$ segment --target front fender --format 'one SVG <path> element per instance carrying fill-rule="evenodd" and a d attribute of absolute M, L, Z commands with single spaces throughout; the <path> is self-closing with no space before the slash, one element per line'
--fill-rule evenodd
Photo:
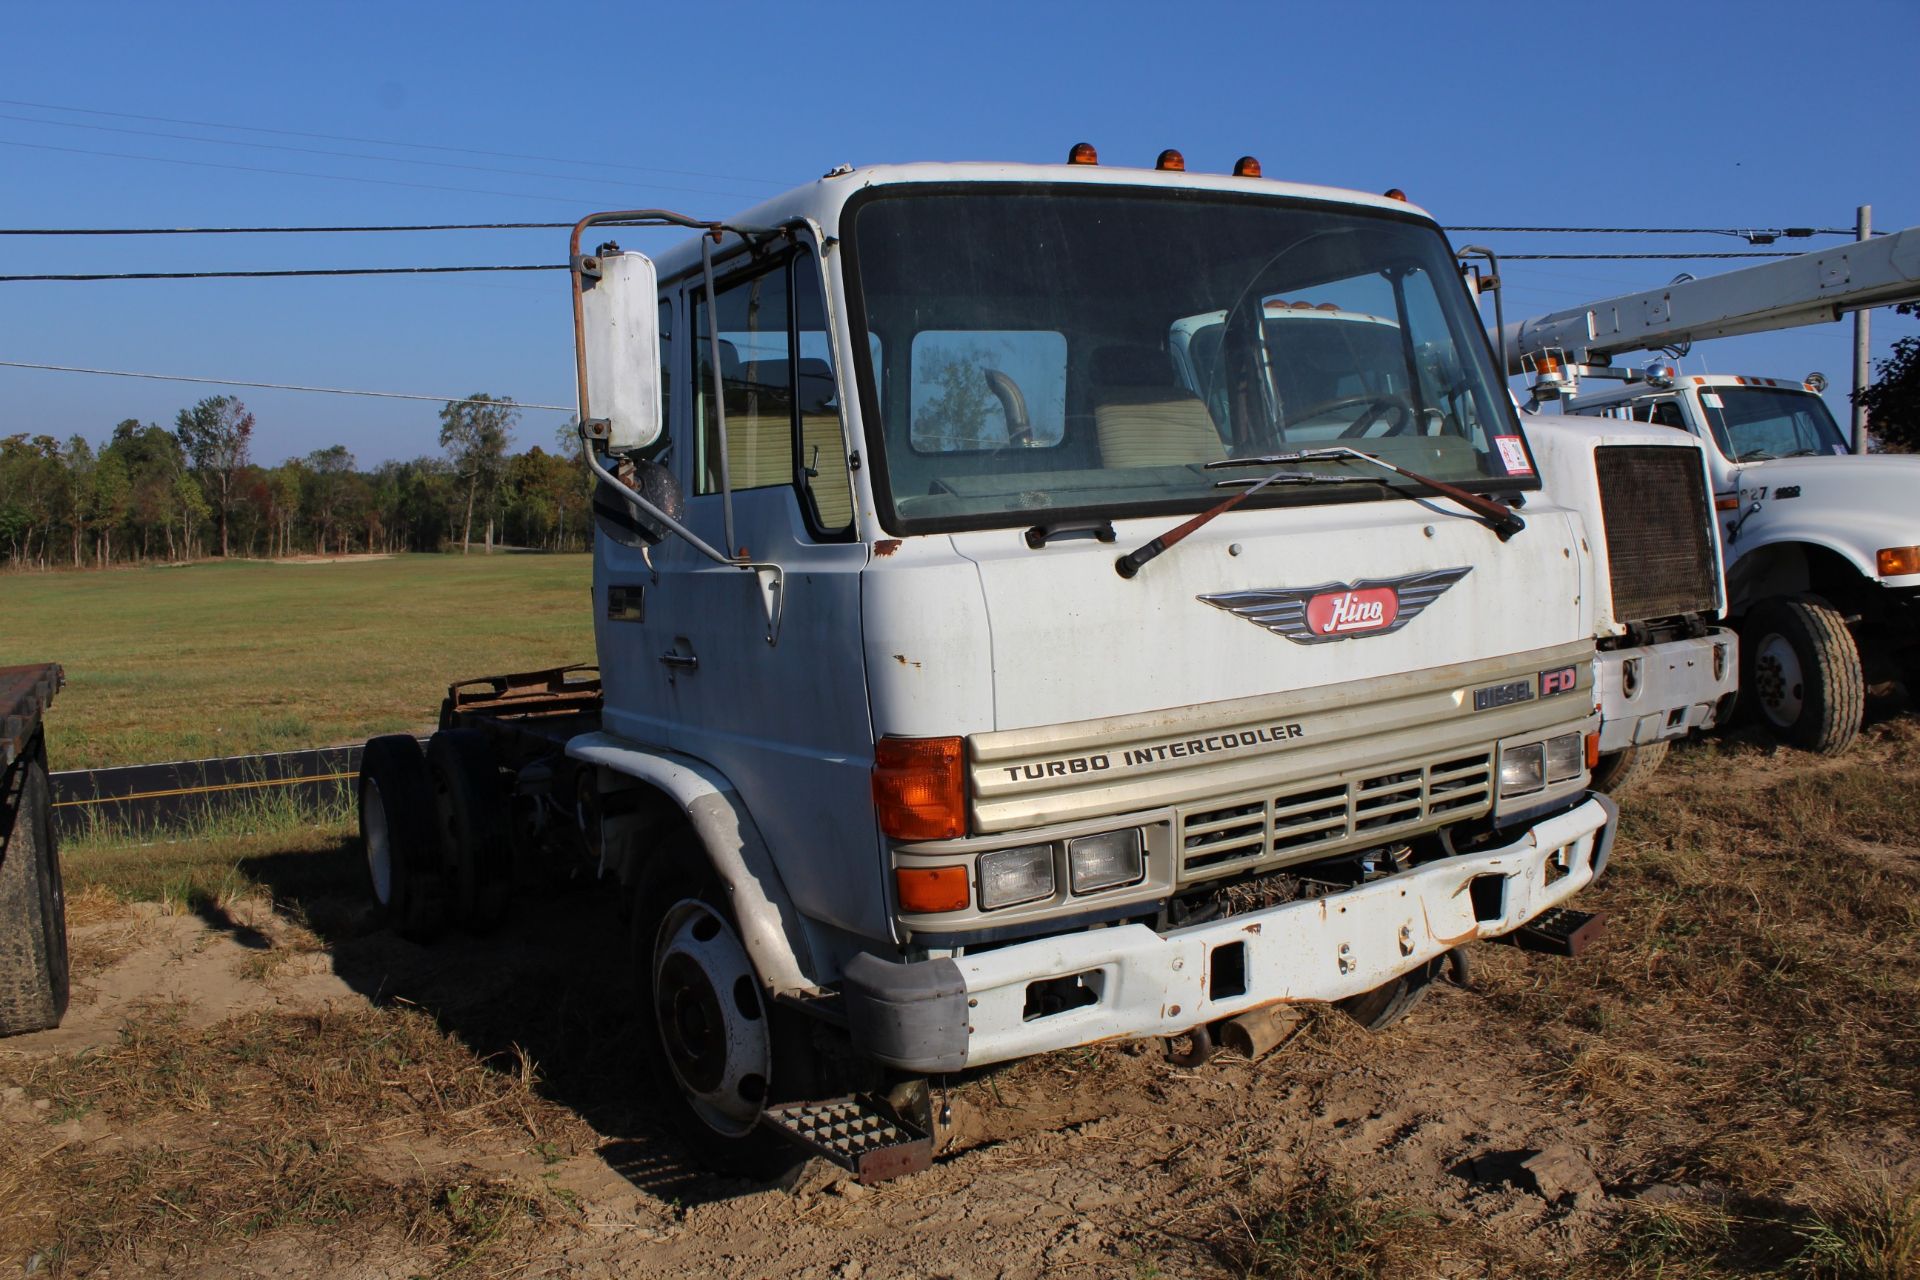
<path fill-rule="evenodd" d="M 714 869 L 728 892 L 737 927 L 761 981 L 777 994 L 817 995 L 821 993 L 804 927 L 746 804 L 727 778 L 704 761 L 606 733 L 589 733 L 568 740 L 567 756 L 649 784 L 676 802 L 704 846 Z"/>

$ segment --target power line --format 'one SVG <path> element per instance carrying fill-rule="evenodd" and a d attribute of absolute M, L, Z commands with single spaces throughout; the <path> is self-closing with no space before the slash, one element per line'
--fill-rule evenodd
<path fill-rule="evenodd" d="M 703 194 L 731 195 L 736 199 L 754 200 L 762 197 L 736 193 L 714 192 L 668 185 L 655 182 L 645 183 L 629 180 L 523 170 L 445 161 L 374 155 L 368 153 L 194 136 L 168 132 L 72 122 L 43 120 L 0 112 L 0 120 L 134 136 L 188 141 L 215 146 L 236 147 L 386 163 L 540 178 L 648 190 L 696 190 Z"/>
<path fill-rule="evenodd" d="M 1532 260 L 1678 260 L 1787 258 L 1804 256 L 1795 251 L 1746 251 L 1742 252 L 1676 253 L 1589 253 L 1527 254 L 1502 252 L 1497 255 L 1501 261 Z"/>
<path fill-rule="evenodd" d="M 0 275 L 0 283 L 25 282 L 87 282 L 141 280 L 242 279 L 406 275 L 500 272 L 561 271 L 570 269 L 564 264 L 531 264 L 527 265 L 481 265 L 409 267 L 169 272 L 149 272 Z"/>
<path fill-rule="evenodd" d="M 570 222 L 501 222 L 491 223 L 394 224 L 390 225 L 193 227 L 131 228 L 0 228 L 0 235 L 43 236 L 188 235 L 425 232 L 472 230 L 569 229 L 575 224 Z"/>
<path fill-rule="evenodd" d="M 169 157 L 153 156 L 5 140 L 0 140 L 0 146 L 109 158 L 126 159 L 223 170 L 309 178 L 414 189 L 497 196 L 515 199 L 568 203 L 577 207 L 594 203 L 602 197 L 546 195 L 345 175 Z M 689 188 L 677 189 L 737 200 L 743 198 L 731 193 Z"/>
<path fill-rule="evenodd" d="M 605 168 L 639 172 L 746 182 L 783 188 L 794 184 L 763 178 L 639 166 L 600 160 L 586 161 L 567 158 L 384 139 L 299 131 L 193 120 L 4 99 L 0 99 L 2 105 L 104 117 L 330 141 L 350 142 L 391 147 Z"/>
<path fill-rule="evenodd" d="M 464 404 L 500 403 L 501 401 L 431 395 L 265 382 L 92 368 L 28 362 L 0 360 L 0 367 L 88 374 L 154 380 L 381 398 Z M 512 407 L 573 413 L 575 407 L 514 401 Z"/>
<path fill-rule="evenodd" d="M 1520 226 L 1470 226 L 1460 225 L 1447 228 L 1454 231 L 1529 233 L 1622 234 L 1667 234 L 1680 235 L 1709 234 L 1745 237 L 1759 235 L 1789 238 L 1805 238 L 1817 235 L 1856 235 L 1852 229 L 1792 227 L 1782 228 L 1614 227 Z"/>

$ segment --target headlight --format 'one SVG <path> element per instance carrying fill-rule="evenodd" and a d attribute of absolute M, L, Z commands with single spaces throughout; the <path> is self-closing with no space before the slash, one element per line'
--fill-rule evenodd
<path fill-rule="evenodd" d="M 1502 755 L 1500 774 L 1500 793 L 1503 798 L 1523 795 L 1542 789 L 1545 784 L 1545 748 L 1543 743 L 1533 743 L 1520 747 L 1507 749 Z"/>
<path fill-rule="evenodd" d="M 1052 844 L 1019 847 L 982 854 L 978 859 L 980 885 L 979 899 L 982 910 L 990 910 L 1052 897 L 1055 889 Z"/>
<path fill-rule="evenodd" d="M 1547 783 L 1555 783 L 1578 777 L 1584 766 L 1584 743 L 1581 734 L 1568 734 L 1548 740 L 1545 745 L 1545 774 Z"/>
<path fill-rule="evenodd" d="M 1076 895 L 1133 883 L 1143 878 L 1143 867 L 1140 836 L 1136 829 L 1080 838 L 1068 842 L 1068 857 L 1071 887 Z"/>

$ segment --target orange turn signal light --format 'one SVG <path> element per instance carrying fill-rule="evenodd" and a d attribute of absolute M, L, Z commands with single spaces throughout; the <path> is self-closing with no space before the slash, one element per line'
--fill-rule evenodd
<path fill-rule="evenodd" d="M 1585 737 L 1585 752 L 1587 768 L 1591 770 L 1597 767 L 1600 759 L 1600 739 L 1598 731 L 1588 733 Z"/>
<path fill-rule="evenodd" d="M 1739 501 L 1737 497 L 1729 496 L 1716 497 L 1714 505 L 1717 511 L 1737 511 L 1739 507 Z"/>
<path fill-rule="evenodd" d="M 959 737 L 929 738 L 884 738 L 876 744 L 872 781 L 873 797 L 880 828 L 887 837 L 903 840 L 927 840 L 957 838 L 966 835 L 967 824 L 964 743 Z"/>
<path fill-rule="evenodd" d="M 1877 566 L 1879 574 L 1886 577 L 1908 575 L 1920 573 L 1920 545 L 1880 549 L 1877 553 Z"/>
<path fill-rule="evenodd" d="M 898 899 L 901 911 L 913 914 L 940 913 L 965 909 L 971 903 L 968 869 L 963 864 L 924 868 L 895 868 L 895 876 Z"/>

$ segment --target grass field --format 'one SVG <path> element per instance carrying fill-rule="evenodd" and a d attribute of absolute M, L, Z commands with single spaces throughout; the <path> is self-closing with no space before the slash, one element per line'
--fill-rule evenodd
<path fill-rule="evenodd" d="M 217 756 L 353 742 L 373 734 L 430 725 L 450 679 L 593 660 L 589 556 L 476 554 L 304 563 L 242 562 L 0 577 L 0 665 L 54 660 L 64 665 L 68 682 L 47 721 L 53 767 L 67 769 Z"/>

